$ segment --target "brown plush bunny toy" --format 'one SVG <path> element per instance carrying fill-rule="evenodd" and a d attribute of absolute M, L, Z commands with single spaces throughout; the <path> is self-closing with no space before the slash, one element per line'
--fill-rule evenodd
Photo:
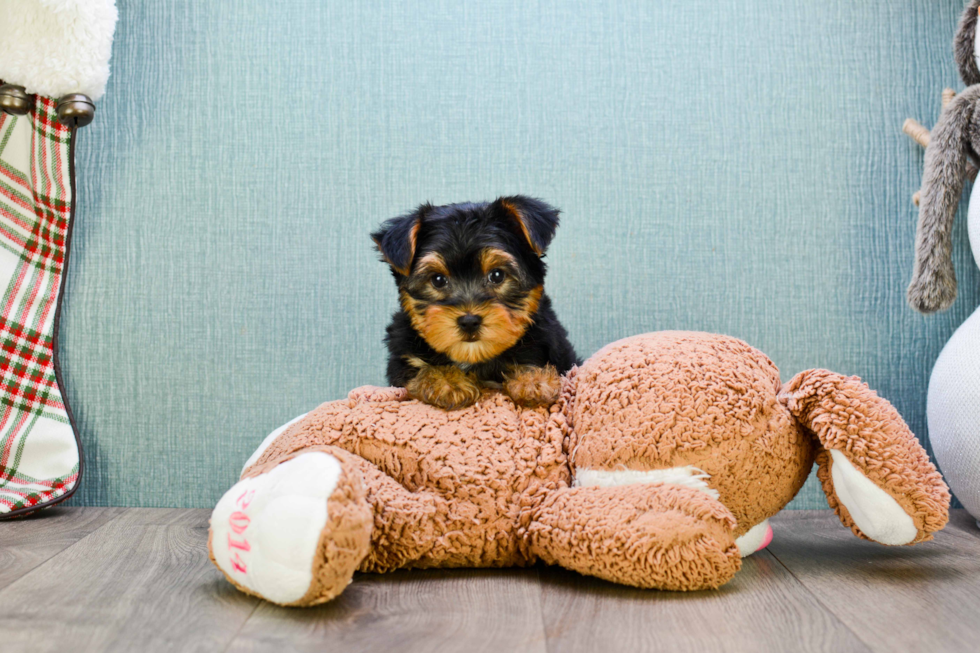
<path fill-rule="evenodd" d="M 980 160 L 980 72 L 977 61 L 976 31 L 980 0 L 971 0 L 964 12 L 954 42 L 954 54 L 962 79 L 969 86 L 947 105 L 931 134 L 926 151 L 920 203 L 920 214 L 916 243 L 914 272 L 907 292 L 910 306 L 923 313 L 931 313 L 948 308 L 956 298 L 957 284 L 951 257 L 951 230 L 965 182 L 968 159 Z M 970 210 L 970 239 L 980 246 L 980 200 Z"/>
<path fill-rule="evenodd" d="M 628 338 L 606 346 L 562 379 L 561 397 L 551 408 L 518 406 L 503 393 L 486 390 L 475 405 L 450 412 L 410 399 L 403 388 L 358 388 L 345 399 L 328 402 L 269 436 L 212 513 L 209 544 L 212 560 L 237 588 L 279 604 L 303 606 L 329 601 L 345 589 L 357 571 L 382 572 L 403 568 L 524 566 L 540 561 L 633 587 L 688 590 L 719 587 L 733 577 L 744 557 L 766 546 L 772 534 L 767 520 L 788 503 L 804 483 L 814 462 L 829 503 L 855 535 L 891 546 L 925 542 L 948 521 L 949 494 L 944 482 L 893 406 L 856 379 L 821 370 L 804 371 L 784 385 L 774 364 L 763 353 L 732 337 L 700 333 L 660 332 Z"/>

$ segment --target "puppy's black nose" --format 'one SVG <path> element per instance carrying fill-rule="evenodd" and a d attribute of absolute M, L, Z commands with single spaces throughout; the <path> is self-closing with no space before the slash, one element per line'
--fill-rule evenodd
<path fill-rule="evenodd" d="M 468 313 L 461 316 L 456 320 L 459 327 L 464 333 L 473 334 L 477 332 L 482 324 L 482 317 L 478 315 L 470 313 Z"/>

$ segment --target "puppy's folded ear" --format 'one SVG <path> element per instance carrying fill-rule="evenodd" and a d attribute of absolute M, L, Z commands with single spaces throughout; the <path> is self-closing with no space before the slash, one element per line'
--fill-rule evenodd
<path fill-rule="evenodd" d="M 404 276 L 409 276 L 416 249 L 419 231 L 425 214 L 432 208 L 430 204 L 423 204 L 412 212 L 389 220 L 382 224 L 371 236 L 385 261 L 398 273 Z"/>
<path fill-rule="evenodd" d="M 519 195 L 507 197 L 501 197 L 491 204 L 491 211 L 497 216 L 515 226 L 526 239 L 534 252 L 539 256 L 543 255 L 554 236 L 559 223 L 559 210 L 538 199 Z"/>

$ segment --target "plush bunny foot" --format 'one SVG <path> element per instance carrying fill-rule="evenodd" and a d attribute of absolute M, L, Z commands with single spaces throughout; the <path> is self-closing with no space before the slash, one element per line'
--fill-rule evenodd
<path fill-rule="evenodd" d="M 869 539 L 888 545 L 903 545 L 912 543 L 917 538 L 918 530 L 913 519 L 898 502 L 855 467 L 840 450 L 830 450 L 830 474 L 837 499 L 846 510 L 854 524 Z"/>
<path fill-rule="evenodd" d="M 577 487 L 556 491 L 544 500 L 528 530 L 533 550 L 544 562 L 614 582 L 636 587 L 686 591 L 716 588 L 729 581 L 741 566 L 741 556 L 734 540 L 735 518 L 721 503 L 703 491 L 682 485 L 657 483 L 604 487 Z"/>
<path fill-rule="evenodd" d="M 950 498 L 948 489 L 926 453 L 892 405 L 854 377 L 846 377 L 823 370 L 811 370 L 801 373 L 784 386 L 781 398 L 800 423 L 816 437 L 822 449 L 817 456 L 818 474 L 830 506 L 835 509 L 843 524 L 860 537 L 888 545 L 912 544 L 928 540 L 947 523 Z"/>
<path fill-rule="evenodd" d="M 358 564 L 368 553 L 373 516 L 356 473 L 346 473 L 345 466 L 324 447 L 286 460 L 239 482 L 222 497 L 212 514 L 209 546 L 212 560 L 232 583 L 244 591 L 283 605 L 310 605 L 328 600 L 341 592 L 349 582 Z"/>

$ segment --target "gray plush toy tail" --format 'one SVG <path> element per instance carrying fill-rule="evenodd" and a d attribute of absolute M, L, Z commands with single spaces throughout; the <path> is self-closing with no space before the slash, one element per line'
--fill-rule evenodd
<path fill-rule="evenodd" d="M 946 108 L 932 132 L 926 153 L 920 204 L 920 213 L 915 250 L 915 264 L 911 282 L 908 289 L 908 301 L 913 308 L 924 313 L 931 313 L 948 308 L 956 298 L 957 284 L 951 256 L 951 230 L 965 182 L 965 168 L 975 104 L 980 98 L 980 86 L 972 86 L 955 98 Z"/>
<path fill-rule="evenodd" d="M 951 231 L 965 181 L 965 168 L 972 137 L 978 134 L 979 125 L 973 125 L 976 104 L 980 98 L 980 72 L 977 65 L 975 40 L 980 0 L 970 0 L 964 10 L 954 42 L 954 55 L 964 82 L 970 86 L 947 106 L 933 130 L 926 150 L 913 275 L 908 290 L 908 301 L 913 308 L 923 313 L 931 313 L 948 308 L 956 298 L 957 284 L 951 256 Z"/>
<path fill-rule="evenodd" d="M 967 86 L 971 86 L 980 82 L 980 70 L 977 65 L 975 54 L 975 35 L 978 18 L 978 9 L 980 9 L 980 0 L 970 0 L 964 10 L 954 40 L 954 57 L 962 79 Z"/>

